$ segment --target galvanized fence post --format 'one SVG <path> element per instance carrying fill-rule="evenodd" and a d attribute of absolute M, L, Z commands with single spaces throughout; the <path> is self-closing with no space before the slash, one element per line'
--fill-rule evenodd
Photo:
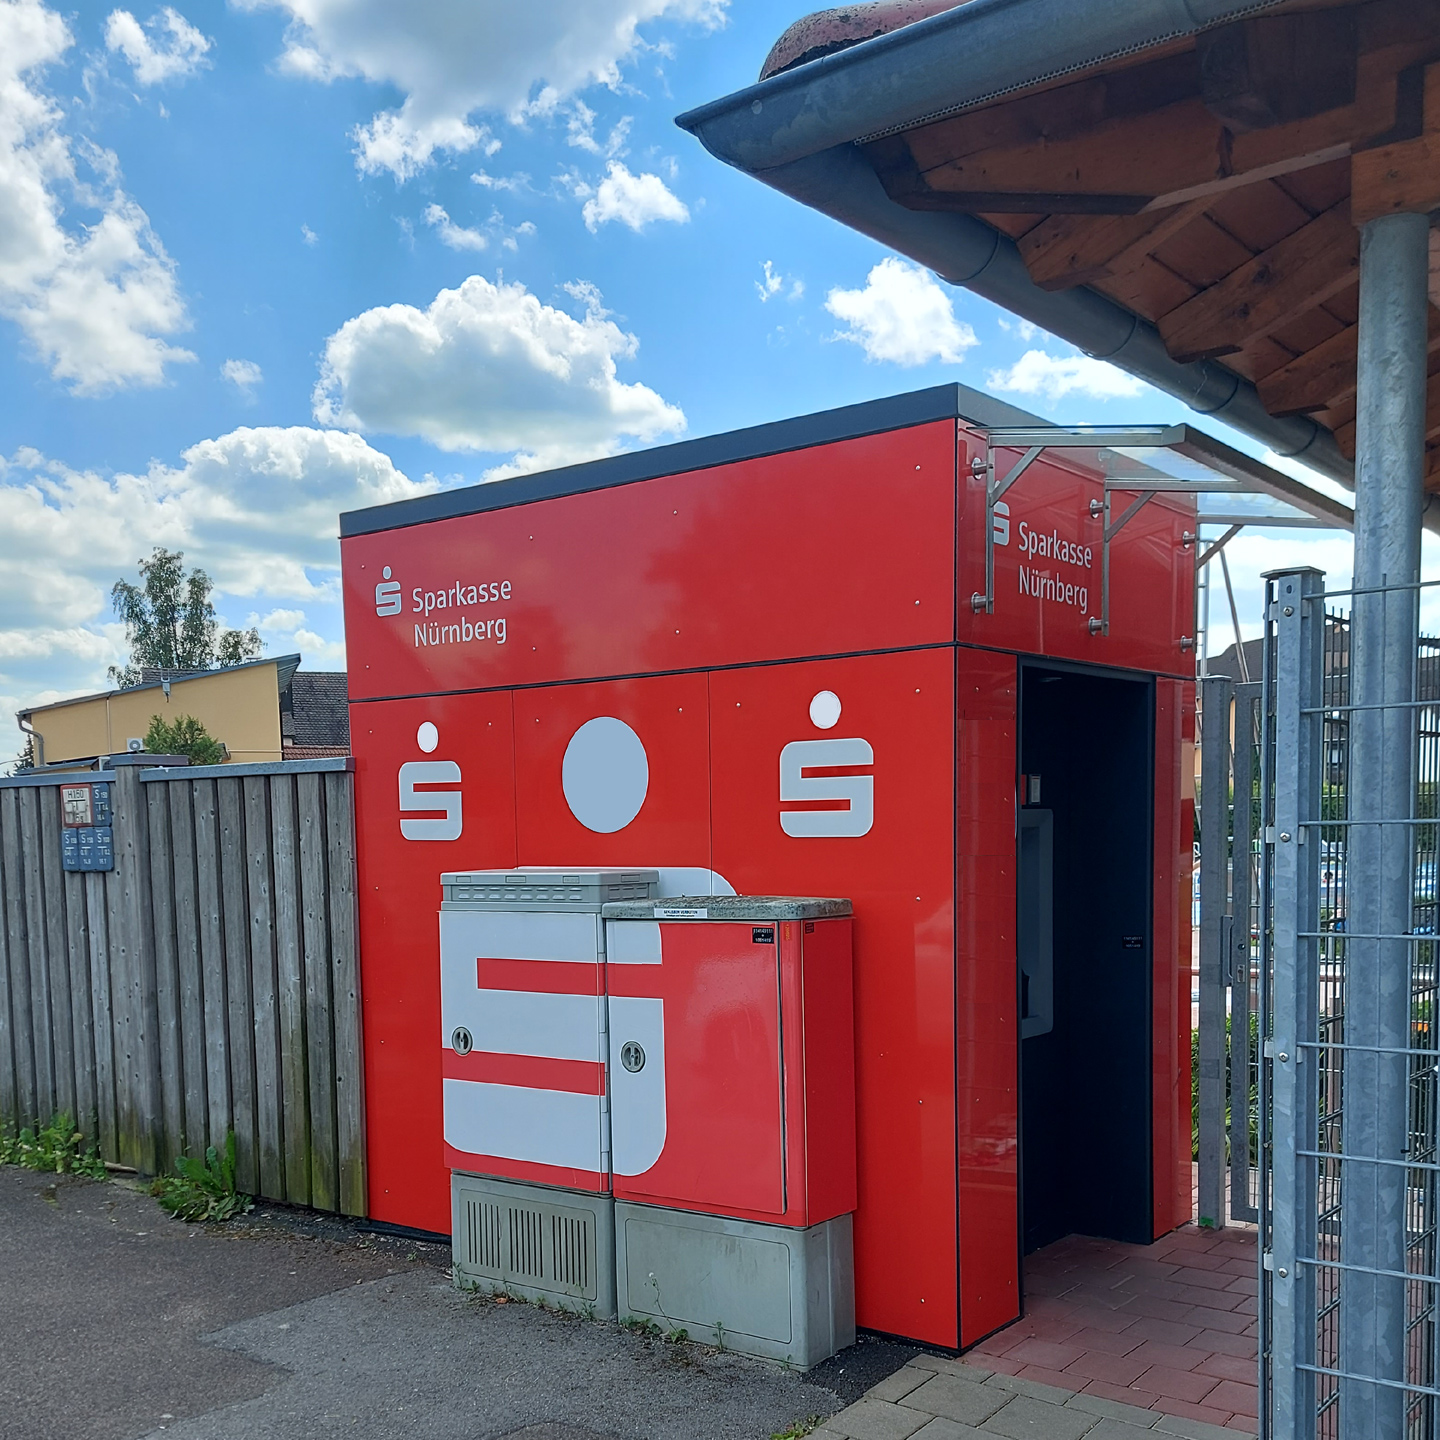
<path fill-rule="evenodd" d="M 1227 879 L 1230 826 L 1230 729 L 1234 685 L 1229 676 L 1208 676 L 1201 681 L 1201 769 L 1198 1102 L 1198 1217 L 1200 1225 L 1223 1229 L 1227 1218 L 1225 1189 L 1226 1005 L 1228 885 Z"/>
<path fill-rule="evenodd" d="M 1256 714 L 1262 688 L 1259 681 L 1236 686 L 1232 746 L 1233 796 L 1231 838 L 1231 920 L 1227 961 L 1229 973 L 1229 1081 L 1230 1219 L 1257 1224 L 1259 1195 L 1254 1176 L 1258 1165 L 1258 1045 L 1254 1037 L 1257 994 L 1252 998 L 1254 963 L 1252 952 L 1253 914 L 1258 897 L 1253 870 L 1257 834 L 1256 783 Z"/>
<path fill-rule="evenodd" d="M 1271 1305 L 1270 1434 L 1277 1440 L 1299 1440 L 1314 1433 L 1315 1389 L 1313 1367 L 1316 1357 L 1316 1162 L 1297 1155 L 1297 1150 L 1315 1151 L 1317 1139 L 1317 1053 L 1301 1048 L 1317 1033 L 1318 830 L 1311 825 L 1318 817 L 1324 617 L 1323 574 L 1311 568 L 1271 575 L 1266 620 L 1274 631 L 1274 820 L 1265 840 L 1271 851 L 1273 923 L 1271 1013 L 1261 1018 L 1273 1116 L 1271 1248 L 1262 1254 L 1262 1288 L 1268 1288 Z"/>

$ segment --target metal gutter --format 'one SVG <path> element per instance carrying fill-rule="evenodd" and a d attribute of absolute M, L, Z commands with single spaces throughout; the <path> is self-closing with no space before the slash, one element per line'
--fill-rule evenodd
<path fill-rule="evenodd" d="M 719 160 L 752 173 L 790 163 L 837 145 L 906 128 L 997 97 L 1197 33 L 1209 27 L 1274 8 L 1284 0 L 970 0 L 966 4 L 803 65 L 681 115 L 676 123 L 696 136 Z"/>

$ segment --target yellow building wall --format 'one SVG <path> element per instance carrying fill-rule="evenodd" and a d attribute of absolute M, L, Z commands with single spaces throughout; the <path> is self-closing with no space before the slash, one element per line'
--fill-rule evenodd
<path fill-rule="evenodd" d="M 93 697 L 32 712 L 30 722 L 43 741 L 43 759 L 48 764 L 85 756 L 124 752 L 131 737 L 144 737 L 153 716 L 158 714 L 169 723 L 186 714 L 200 721 L 213 738 L 226 744 L 231 762 L 261 762 L 282 760 L 277 667 L 273 664 L 258 664 L 172 682 L 168 700 L 160 686 Z"/>

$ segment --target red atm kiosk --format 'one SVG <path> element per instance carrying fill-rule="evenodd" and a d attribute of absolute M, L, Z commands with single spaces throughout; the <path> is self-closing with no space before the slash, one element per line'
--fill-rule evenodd
<path fill-rule="evenodd" d="M 524 1075 L 444 1046 L 440 951 L 441 876 L 544 869 L 653 875 L 654 890 L 621 905 L 682 897 L 844 896 L 853 904 L 854 1318 L 860 1327 L 961 1349 L 1020 1315 L 1022 1254 L 1072 1232 L 1146 1243 L 1190 1217 L 1189 892 L 1192 828 L 1194 501 L 1184 494 L 1158 493 L 1104 543 L 1107 504 L 1131 504 L 1104 454 L 1045 448 L 998 498 L 993 484 L 1026 458 L 1003 434 L 1033 419 L 964 387 L 946 386 L 799 419 L 343 515 L 342 550 L 357 809 L 370 1215 L 398 1225 L 445 1232 L 453 1222 L 443 1094 L 454 1063 L 498 1086 Z M 681 1214 L 690 1198 L 658 1179 L 654 1191 L 616 1201 Z M 580 1196 L 540 1171 L 516 1182 Z"/>

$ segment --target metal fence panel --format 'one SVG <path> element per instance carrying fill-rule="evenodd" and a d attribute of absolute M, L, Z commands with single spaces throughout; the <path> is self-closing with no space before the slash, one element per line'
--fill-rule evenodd
<path fill-rule="evenodd" d="M 1435 1436 L 1440 1392 L 1437 1256 L 1437 1188 L 1440 1184 L 1440 1034 L 1436 1026 L 1437 801 L 1440 797 L 1440 641 L 1419 640 L 1409 696 L 1360 706 L 1353 699 L 1348 616 L 1326 610 L 1318 589 L 1293 616 L 1277 603 L 1267 606 L 1269 651 L 1263 744 L 1274 749 L 1266 802 L 1273 807 L 1262 879 L 1270 930 L 1261 1024 L 1267 1038 L 1261 1121 L 1268 1206 L 1262 1207 L 1262 1243 L 1268 1249 L 1261 1308 L 1262 1382 L 1270 1391 L 1274 1436 L 1333 1439 Z M 1310 576 L 1276 576 L 1269 599 L 1282 602 L 1284 588 Z M 1318 676 L 1305 649 L 1318 638 L 1323 657 Z M 1382 781 L 1394 788 L 1403 783 L 1382 807 L 1374 802 Z M 1293 636 L 1309 627 L 1314 633 L 1297 647 Z"/>

